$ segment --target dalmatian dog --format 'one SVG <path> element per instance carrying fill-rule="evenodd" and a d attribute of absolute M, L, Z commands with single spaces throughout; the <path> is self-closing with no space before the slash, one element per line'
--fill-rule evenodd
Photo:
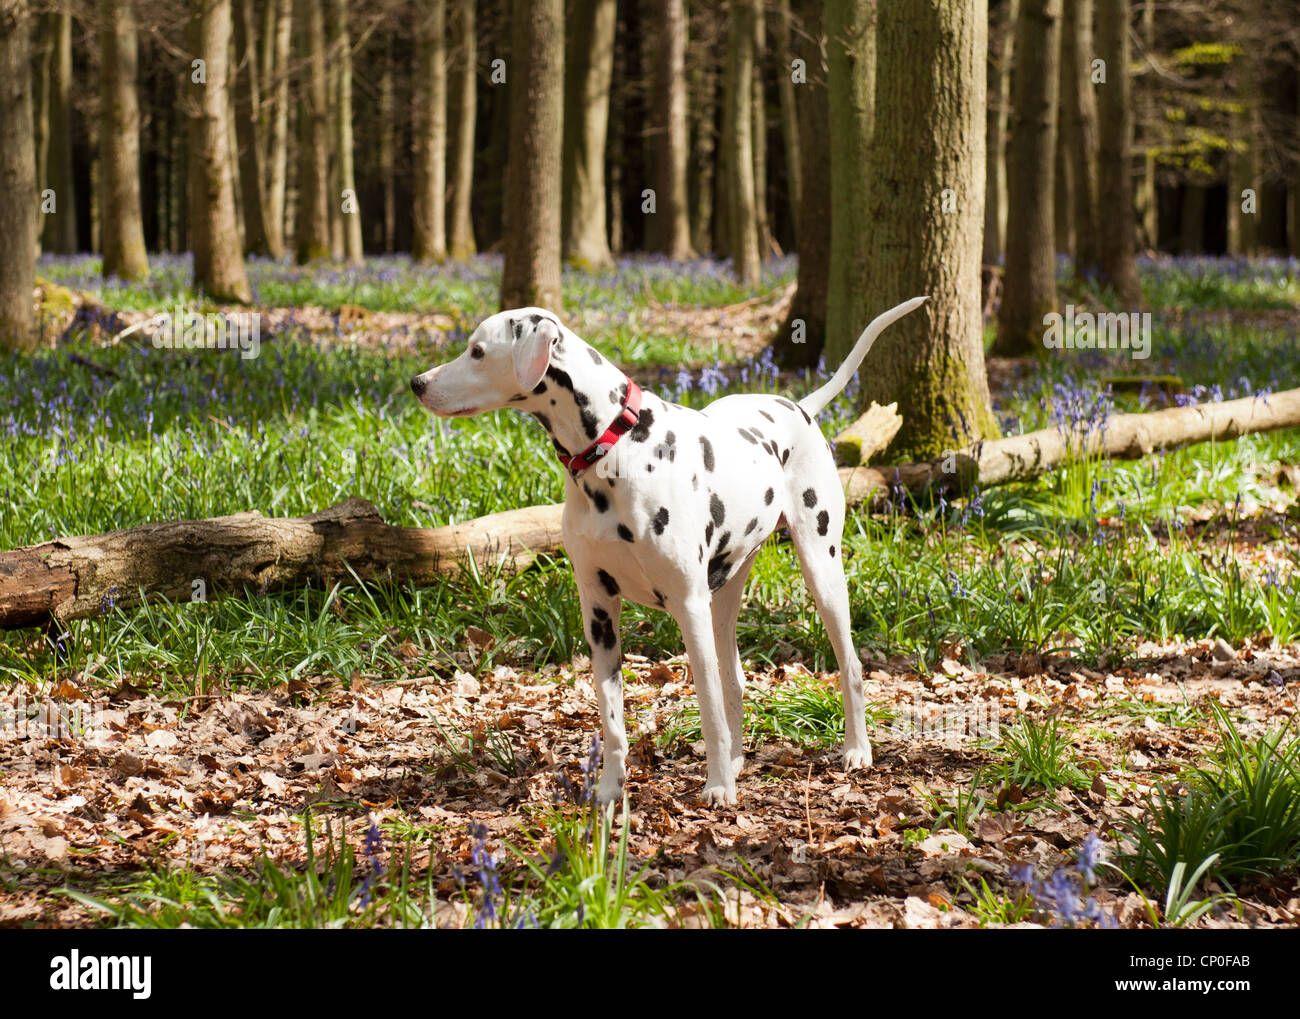
<path fill-rule="evenodd" d="M 680 625 L 696 689 L 707 756 L 707 777 L 701 798 L 710 806 L 735 805 L 737 779 L 743 767 L 743 672 L 735 637 L 745 581 L 762 543 L 776 528 L 787 527 L 801 561 L 802 572 L 837 656 L 846 719 L 845 770 L 870 767 L 873 755 L 866 731 L 862 668 L 851 637 L 848 591 L 841 560 L 845 499 L 832 454 L 814 418 L 844 389 L 881 331 L 928 299 L 921 296 L 899 305 L 871 322 L 844 363 L 826 384 L 799 402 L 772 395 L 730 395 L 697 412 L 643 391 L 619 369 L 544 308 L 525 308 L 493 314 L 477 327 L 460 357 L 412 377 L 411 389 L 427 409 L 442 417 L 470 416 L 509 406 L 532 415 L 546 431 L 565 470 L 564 545 L 575 574 L 601 715 L 603 758 L 598 794 L 604 802 L 622 797 L 629 743 L 624 723 L 619 618 L 623 599 L 669 611 Z"/>

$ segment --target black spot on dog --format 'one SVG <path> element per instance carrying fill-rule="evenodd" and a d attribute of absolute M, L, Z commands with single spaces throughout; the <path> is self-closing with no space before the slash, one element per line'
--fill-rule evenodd
<path fill-rule="evenodd" d="M 764 497 L 764 501 L 766 505 L 770 505 L 773 501 L 774 495 L 774 490 L 769 487 L 766 491 Z"/>
<path fill-rule="evenodd" d="M 708 438 L 704 436 L 700 436 L 699 440 L 701 445 L 703 456 L 703 462 L 705 470 L 709 472 L 713 472 L 715 468 L 715 463 L 713 447 Z"/>
<path fill-rule="evenodd" d="M 522 323 L 517 319 L 512 320 L 512 328 L 513 336 L 516 341 L 520 339 L 522 334 Z"/>
<path fill-rule="evenodd" d="M 548 388 L 545 381 L 539 381 L 532 391 L 534 394 L 539 395 L 544 394 Z"/>
<path fill-rule="evenodd" d="M 590 498 L 598 512 L 604 513 L 609 509 L 609 500 L 605 493 L 592 490 L 584 481 L 583 488 L 585 493 Z"/>
<path fill-rule="evenodd" d="M 761 415 L 769 421 L 775 423 L 775 418 L 773 417 L 765 411 L 760 409 L 759 412 Z"/>
<path fill-rule="evenodd" d="M 817 495 L 814 489 L 808 487 L 803 494 L 803 501 L 805 506 L 809 508 L 815 507 L 817 503 Z"/>
<path fill-rule="evenodd" d="M 551 426 L 549 418 L 544 414 L 540 412 L 532 412 L 532 416 L 538 421 L 547 432 L 551 432 Z"/>
<path fill-rule="evenodd" d="M 594 364 L 599 365 L 603 364 L 604 360 L 598 352 L 594 348 L 588 347 L 587 350 Z"/>
<path fill-rule="evenodd" d="M 781 458 L 781 464 L 784 466 L 788 461 L 790 455 L 791 449 L 787 449 L 783 451 Z"/>
<path fill-rule="evenodd" d="M 631 531 L 626 525 L 619 523 L 616 530 L 619 537 L 623 540 L 629 542 L 633 542 L 634 539 Z"/>
<path fill-rule="evenodd" d="M 529 317 L 530 322 L 533 326 L 537 326 L 541 320 L 541 316 L 537 314 L 534 314 Z"/>
<path fill-rule="evenodd" d="M 655 467 L 651 464 L 647 464 L 645 469 L 647 473 L 652 473 Z"/>
<path fill-rule="evenodd" d="M 730 575 L 728 557 L 722 553 L 712 557 L 709 561 L 707 570 L 708 580 L 708 585 L 711 591 L 715 591 L 724 586 Z"/>
<path fill-rule="evenodd" d="M 817 514 L 818 534 L 821 536 L 825 536 L 828 530 L 829 514 L 827 510 L 822 510 Z"/>
<path fill-rule="evenodd" d="M 738 428 L 737 430 L 739 434 L 749 442 L 753 444 L 758 444 L 758 440 L 749 430 L 742 428 Z"/>
<path fill-rule="evenodd" d="M 508 402 L 518 402 L 526 400 L 528 398 L 527 394 L 519 394 L 514 396 L 510 397 Z"/>
<path fill-rule="evenodd" d="M 563 456 L 569 456 L 568 452 L 556 439 L 552 438 L 552 444 L 557 453 Z"/>
<path fill-rule="evenodd" d="M 595 439 L 599 433 L 598 422 L 594 414 L 584 406 L 580 406 L 580 417 L 586 436 L 591 439 Z"/>
<path fill-rule="evenodd" d="M 653 593 L 656 600 L 656 604 L 662 608 L 665 604 L 666 598 L 664 594 L 656 589 L 653 589 Z"/>
<path fill-rule="evenodd" d="M 798 409 L 802 415 L 804 419 L 807 424 L 812 425 L 813 421 L 806 411 L 802 407 L 798 407 Z"/>
<path fill-rule="evenodd" d="M 703 560 L 704 550 L 703 546 L 699 546 L 698 551 L 698 559 L 701 563 Z"/>
<path fill-rule="evenodd" d="M 609 573 L 602 569 L 598 569 L 597 574 L 597 578 L 608 594 L 612 597 L 620 595 L 620 589 L 615 579 Z"/>
<path fill-rule="evenodd" d="M 650 430 L 654 422 L 653 412 L 648 407 L 643 407 L 640 412 L 637 424 L 628 433 L 633 442 L 644 442 L 649 438 Z"/>
<path fill-rule="evenodd" d="M 715 525 L 711 522 L 706 525 L 704 540 L 706 545 L 711 545 Z"/>
<path fill-rule="evenodd" d="M 717 552 L 722 552 L 728 545 L 731 538 L 731 532 L 725 532 L 719 539 L 717 545 Z"/>
<path fill-rule="evenodd" d="M 710 494 L 710 513 L 712 520 L 715 525 L 721 525 L 725 519 L 725 508 L 719 497 L 715 494 Z"/>
<path fill-rule="evenodd" d="M 833 543 L 829 549 L 830 558 L 834 558 L 836 555 L 836 547 Z"/>
<path fill-rule="evenodd" d="M 552 406 L 556 406 L 557 402 L 555 398 L 551 398 L 550 401 L 550 405 Z"/>
<path fill-rule="evenodd" d="M 785 408 L 793 412 L 798 412 L 801 408 L 790 400 L 781 397 L 777 397 L 776 402 Z"/>
<path fill-rule="evenodd" d="M 608 614 L 604 609 L 598 607 L 593 609 L 593 617 L 590 623 L 592 640 L 593 644 L 598 644 L 608 650 L 613 648 L 617 642 L 612 622 Z"/>
<path fill-rule="evenodd" d="M 691 481 L 693 490 L 698 490 L 698 475 L 693 473 Z"/>
<path fill-rule="evenodd" d="M 652 524 L 656 535 L 662 535 L 669 522 L 669 510 L 665 507 L 661 506 L 656 513 L 652 520 Z"/>
<path fill-rule="evenodd" d="M 750 534 L 758 525 L 758 518 L 753 518 L 747 525 L 744 532 L 744 536 Z"/>

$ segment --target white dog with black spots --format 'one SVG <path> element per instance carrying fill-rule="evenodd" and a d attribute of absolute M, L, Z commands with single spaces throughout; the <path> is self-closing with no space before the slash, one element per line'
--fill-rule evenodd
<path fill-rule="evenodd" d="M 907 301 L 874 319 L 831 380 L 798 403 L 773 395 L 731 395 L 695 411 L 642 391 L 623 372 L 544 309 L 526 308 L 495 314 L 477 326 L 462 356 L 413 377 L 410 387 L 425 407 L 439 416 L 470 416 L 510 405 L 530 414 L 545 428 L 565 469 L 564 545 L 576 578 L 601 714 L 604 755 L 598 791 L 602 803 L 622 797 L 629 746 L 623 718 L 622 659 L 619 625 L 622 599 L 667 610 L 680 625 L 698 698 L 708 766 L 702 798 L 709 805 L 733 805 L 743 763 L 743 672 L 735 635 L 745 582 L 762 542 L 777 528 L 787 528 L 801 561 L 802 572 L 837 657 L 846 721 L 843 758 L 846 771 L 870 766 L 861 665 L 852 640 L 848 591 L 841 560 L 845 499 L 832 454 L 814 418 L 844 389 L 881 331 L 925 302 L 924 297 Z"/>

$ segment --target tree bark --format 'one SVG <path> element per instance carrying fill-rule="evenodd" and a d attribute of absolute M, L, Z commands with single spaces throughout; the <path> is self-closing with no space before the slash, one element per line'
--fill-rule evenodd
<path fill-rule="evenodd" d="M 382 196 L 382 243 L 384 252 L 392 252 L 396 250 L 397 215 L 396 210 L 396 146 L 397 129 L 395 109 L 394 64 L 391 37 L 385 36 L 382 50 L 379 95 L 379 135 L 377 157 L 377 168 Z"/>
<path fill-rule="evenodd" d="M 36 187 L 39 192 L 48 187 L 47 165 L 50 124 L 50 94 L 52 85 L 51 60 L 54 47 L 55 23 L 52 17 L 29 13 L 28 15 L 34 26 L 31 43 L 33 70 L 32 107 L 33 115 L 33 132 L 36 166 Z M 41 218 L 38 214 L 38 236 L 42 231 Z"/>
<path fill-rule="evenodd" d="M 808 3 L 803 12 L 803 29 L 795 52 L 804 62 L 806 79 L 797 89 L 798 116 L 806 128 L 798 158 L 801 165 L 801 195 L 798 216 L 799 255 L 797 285 L 787 318 L 774 341 L 774 358 L 785 367 L 793 369 L 815 367 L 826 343 L 826 323 L 831 251 L 831 191 L 829 118 L 827 90 L 826 46 L 820 3 Z"/>
<path fill-rule="evenodd" d="M 830 234 L 829 277 L 827 294 L 825 354 L 828 368 L 835 368 L 848 355 L 860 331 L 875 314 L 868 306 L 868 251 L 875 226 L 870 223 L 871 200 L 869 178 L 875 168 L 872 159 L 877 69 L 877 0 L 842 0 L 827 5 L 824 13 L 827 44 L 827 86 L 830 134 L 830 217 L 826 224 Z"/>
<path fill-rule="evenodd" d="M 268 252 L 272 258 L 282 258 L 286 250 L 285 229 L 287 221 L 286 208 L 286 188 L 288 169 L 289 119 L 293 21 L 293 0 L 266 0 L 268 13 L 273 9 L 273 31 L 267 33 L 267 48 L 263 51 L 270 55 L 263 65 L 266 83 L 274 81 L 273 100 L 270 109 L 266 164 L 268 177 L 266 210 L 264 224 Z"/>
<path fill-rule="evenodd" d="M 261 64 L 257 35 L 258 23 L 254 0 L 238 0 L 235 16 L 235 51 L 238 61 L 235 76 L 236 113 L 235 120 L 239 162 L 239 178 L 242 200 L 245 251 L 250 254 L 270 255 L 266 224 L 267 212 L 265 197 L 265 138 L 263 132 L 262 98 L 265 70 Z M 112 0 L 101 0 L 111 6 Z M 273 8 L 273 1 L 266 6 Z"/>
<path fill-rule="evenodd" d="M 896 459 L 927 457 L 997 434 L 984 367 L 982 310 L 980 290 L 985 163 L 987 10 L 984 0 L 919 0 L 910 4 L 881 3 L 878 13 L 874 141 L 869 174 L 869 237 L 860 317 L 852 325 L 853 336 L 876 314 L 906 298 L 925 293 L 932 298 L 925 308 L 897 323 L 878 340 L 861 375 L 860 406 L 897 401 L 904 410 L 904 423 L 888 452 Z M 840 229 L 837 213 L 831 230 Z"/>
<path fill-rule="evenodd" d="M 100 0 L 101 83 L 100 176 L 102 207 L 113 212 L 105 218 L 102 232 L 103 276 L 133 280 L 145 277 L 150 272 L 143 231 L 140 189 L 139 133 L 140 125 L 137 91 L 137 30 L 134 0 Z"/>
<path fill-rule="evenodd" d="M 700 254 L 716 251 L 713 241 L 715 226 L 715 178 L 720 168 L 718 159 L 717 112 L 719 74 L 716 67 L 717 40 L 700 32 L 691 33 L 689 45 L 690 53 L 686 66 L 692 125 L 690 168 L 691 202 L 691 245 Z M 712 9 L 699 12 L 697 23 L 712 33 L 717 19 Z"/>
<path fill-rule="evenodd" d="M 347 0 L 330 0 L 330 43 L 331 63 L 335 70 L 337 104 L 333 114 L 335 161 L 338 167 L 339 189 L 330 199 L 340 209 L 343 257 L 351 264 L 360 265 L 363 261 L 362 226 L 354 163 L 354 135 L 353 126 L 351 37 L 349 27 L 349 5 Z"/>
<path fill-rule="evenodd" d="M 1011 101 L 1011 85 L 1018 0 L 1002 0 L 997 25 L 997 48 L 991 43 L 989 49 L 987 87 L 989 101 L 986 122 L 986 178 L 985 221 L 983 243 L 983 265 L 996 266 L 1005 250 L 1007 206 L 1006 149 Z"/>
<path fill-rule="evenodd" d="M 512 31 L 512 57 L 509 68 L 510 108 L 510 151 L 505 170 L 505 263 L 502 276 L 501 309 L 531 306 L 561 309 L 561 198 L 564 59 L 564 12 L 562 0 L 514 0 Z"/>
<path fill-rule="evenodd" d="M 798 103 L 792 75 L 791 58 L 796 49 L 792 34 L 793 22 L 789 0 L 777 0 L 774 50 L 777 69 L 777 80 L 788 187 L 788 199 L 794 222 L 796 250 L 799 250 L 803 165 Z"/>
<path fill-rule="evenodd" d="M 775 252 L 768 212 L 767 128 L 766 102 L 764 85 L 765 75 L 764 63 L 767 47 L 766 15 L 763 2 L 754 4 L 754 51 L 753 96 L 751 105 L 755 221 L 760 261 L 765 260 Z"/>
<path fill-rule="evenodd" d="M 413 257 L 418 262 L 427 263 L 440 262 L 446 258 L 446 165 L 447 131 L 446 107 L 447 87 L 445 0 L 420 0 L 416 39 L 417 48 L 415 142 L 415 173 Z"/>
<path fill-rule="evenodd" d="M 1100 280 L 1114 290 L 1121 305 L 1130 309 L 1140 305 L 1142 297 L 1135 259 L 1136 236 L 1131 149 L 1133 130 L 1129 68 L 1129 0 L 1097 0 L 1096 50 L 1106 67 L 1106 84 L 1099 89 L 1099 211 L 1104 210 L 1107 228 L 1100 233 Z"/>
<path fill-rule="evenodd" d="M 684 260 L 696 256 L 691 241 L 687 178 L 689 142 L 685 60 L 688 23 L 683 0 L 659 0 L 662 28 L 656 80 L 658 110 L 662 118 L 658 132 L 656 160 L 659 233 L 659 248 L 669 259 Z"/>
<path fill-rule="evenodd" d="M 303 518 L 267 518 L 254 511 L 206 520 L 152 524 L 107 534 L 67 538 L 0 553 L 0 630 L 99 616 L 109 602 L 130 607 L 144 600 L 190 600 L 195 580 L 203 580 L 209 595 L 347 581 L 354 572 L 361 579 L 432 583 L 461 572 L 472 556 L 478 570 L 518 570 L 562 548 L 561 504 L 525 507 L 434 529 L 394 527 L 383 522 L 374 506 L 356 498 Z M 887 499 L 898 485 L 911 493 L 953 496 L 1006 483 L 1029 480 L 1079 456 L 1131 459 L 1204 441 L 1226 441 L 1248 434 L 1300 426 L 1300 389 L 1268 396 L 1110 417 L 1105 432 L 1094 432 L 1083 449 L 1053 428 L 986 442 L 949 457 L 882 468 L 843 468 L 838 473 L 850 506 Z M 886 408 L 879 408 L 882 429 L 894 427 Z M 982 110 L 971 116 L 973 129 L 981 129 Z M 982 71 L 977 55 L 969 60 L 974 75 Z"/>
<path fill-rule="evenodd" d="M 994 351 L 1002 356 L 1022 356 L 1041 349 L 1044 316 L 1057 309 L 1055 241 L 1054 230 L 1055 156 L 1059 86 L 1061 0 L 1020 0 L 1015 47 L 1017 56 L 1014 81 L 1011 137 L 1008 146 L 1008 211 L 1004 284 Z"/>
<path fill-rule="evenodd" d="M 1072 249 L 1077 273 L 1088 277 L 1095 276 L 1099 260 L 1101 219 L 1098 204 L 1098 121 L 1096 97 L 1091 79 L 1093 52 L 1093 0 L 1073 0 L 1067 7 L 1062 39 L 1062 62 L 1061 131 L 1072 179 L 1074 245 Z"/>
<path fill-rule="evenodd" d="M 725 141 L 729 231 L 729 251 L 736 279 L 743 284 L 752 284 L 758 281 L 761 271 L 755 195 L 752 110 L 755 44 L 756 0 L 735 0 L 731 5 L 727 45 L 728 61 L 726 80 L 726 136 Z"/>
<path fill-rule="evenodd" d="M 300 72 L 298 88 L 298 181 L 296 239 L 296 261 L 300 264 L 329 257 L 331 253 L 328 171 L 329 150 L 327 97 L 328 93 L 324 17 L 321 4 L 299 0 L 297 22 Z"/>
<path fill-rule="evenodd" d="M 192 110 L 190 127 L 189 178 L 191 229 L 195 287 L 214 300 L 250 303 L 252 296 L 244 266 L 236 216 L 229 123 L 228 64 L 232 27 L 230 0 L 194 0 L 194 55 L 203 62 L 204 82 L 190 81 Z"/>
<path fill-rule="evenodd" d="M 586 269 L 601 269 L 613 264 L 607 236 L 605 164 L 613 63 L 616 7 L 615 0 L 584 0 L 573 5 L 565 26 L 564 132 L 562 198 L 562 251 L 565 261 Z"/>
<path fill-rule="evenodd" d="M 40 187 L 53 189 L 55 195 L 56 211 L 42 216 L 42 249 L 53 254 L 72 254 L 78 251 L 76 190 L 72 158 L 72 37 L 73 17 L 69 8 L 48 13 L 51 35 L 48 106 L 48 134 L 45 163 L 46 180 Z"/>
<path fill-rule="evenodd" d="M 474 0 L 455 0 L 453 27 L 455 46 L 451 61 L 450 96 L 451 143 L 448 209 L 450 255 L 454 258 L 466 258 L 475 254 L 476 248 L 471 211 L 474 159 L 475 125 L 477 113 L 476 71 L 477 57 L 476 24 Z"/>
<path fill-rule="evenodd" d="M 26 0 L 0 0 L 0 187 L 7 199 L 0 203 L 0 321 L 0 350 L 25 351 L 35 349 L 38 336 L 34 327 L 34 280 L 37 249 L 37 201 L 36 160 L 33 133 L 31 79 L 29 60 L 29 6 Z"/>

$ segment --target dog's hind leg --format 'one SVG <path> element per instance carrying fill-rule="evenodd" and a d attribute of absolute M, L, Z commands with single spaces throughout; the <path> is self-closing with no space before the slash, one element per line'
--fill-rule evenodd
<path fill-rule="evenodd" d="M 744 766 L 743 731 L 743 701 L 745 677 L 737 646 L 737 624 L 747 577 L 758 552 L 754 552 L 740 567 L 724 586 L 714 593 L 712 607 L 714 641 L 717 652 L 722 692 L 731 744 L 733 777 L 739 778 Z"/>
<path fill-rule="evenodd" d="M 609 597 L 602 591 L 597 593 L 582 589 L 580 584 L 579 591 L 581 610 L 591 652 L 591 667 L 601 718 L 602 742 L 602 763 L 597 796 L 601 803 L 621 800 L 626 780 L 626 763 L 628 743 L 624 720 L 622 662 L 620 630 L 621 599 L 617 596 Z"/>
<path fill-rule="evenodd" d="M 807 587 L 813 597 L 838 662 L 846 722 L 844 760 L 845 770 L 869 767 L 872 763 L 872 751 L 866 729 L 862 668 L 852 637 L 848 589 L 842 565 L 842 534 L 844 514 L 844 502 L 833 467 L 828 473 L 827 483 L 818 487 L 826 495 L 817 499 L 801 498 L 797 510 L 788 515 L 789 530 L 800 559 L 801 570 Z"/>

